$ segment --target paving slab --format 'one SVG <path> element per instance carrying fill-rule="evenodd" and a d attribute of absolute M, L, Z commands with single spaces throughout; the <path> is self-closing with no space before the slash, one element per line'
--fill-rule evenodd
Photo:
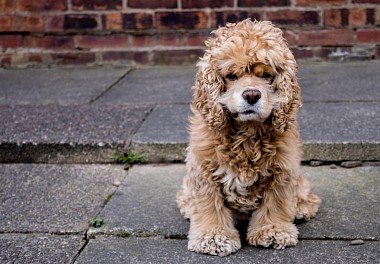
<path fill-rule="evenodd" d="M 0 164 L 0 184 L 1 188 L 0 195 L 0 232 L 27 232 L 74 233 L 82 233 L 88 229 L 88 220 L 96 216 L 104 205 L 106 198 L 114 192 L 117 188 L 112 184 L 116 181 L 121 181 L 127 176 L 121 165 L 86 165 L 12 164 Z"/>
<path fill-rule="evenodd" d="M 380 116 L 376 113 L 380 112 L 380 104 L 375 102 L 357 102 L 353 103 L 305 103 L 301 109 L 299 117 L 301 135 L 303 140 L 305 154 L 303 160 L 321 160 L 328 161 L 351 160 L 380 160 L 380 130 L 377 128 L 380 123 Z M 135 150 L 146 154 L 150 161 L 155 162 L 168 162 L 185 159 L 185 150 L 188 143 L 188 118 L 190 114 L 189 106 L 184 104 L 157 106 L 132 138 L 132 145 Z"/>
<path fill-rule="evenodd" d="M 176 67 L 170 66 L 168 67 L 155 67 L 135 70 L 130 73 L 109 91 L 96 101 L 97 104 L 128 104 L 132 103 L 145 104 L 152 104 L 185 103 L 190 101 L 192 93 L 191 88 L 194 84 L 195 76 L 195 66 L 188 67 L 178 66 Z"/>
<path fill-rule="evenodd" d="M 53 69 L 29 69 L 7 70 L 0 70 L 0 88 L 1 92 L 0 97 L 0 104 L 12 105 L 37 104 L 62 104 L 64 105 L 89 103 L 99 96 L 128 72 L 130 68 L 118 69 L 108 69 L 104 68 L 92 69 L 85 68 L 75 69 L 63 69 L 55 68 Z"/>
<path fill-rule="evenodd" d="M 380 238 L 380 212 L 378 190 L 380 186 L 380 167 L 362 167 L 350 169 L 338 168 L 333 170 L 328 166 L 320 167 L 303 167 L 303 171 L 315 186 L 315 191 L 323 199 L 320 211 L 316 218 L 306 223 L 299 224 L 300 237 L 304 239 L 353 239 L 358 238 L 371 240 Z M 180 185 L 180 179 L 185 173 L 185 165 L 174 165 L 158 166 L 150 165 L 133 167 L 122 185 L 102 211 L 100 215 L 107 223 L 99 229 L 90 229 L 88 234 L 93 235 L 99 234 L 132 235 L 140 236 L 153 235 L 168 237 L 186 237 L 190 223 L 183 219 L 180 215 L 175 202 L 175 195 Z"/>
<path fill-rule="evenodd" d="M 187 240 L 180 240 L 149 238 L 129 238 L 125 239 L 116 237 L 108 237 L 100 236 L 91 240 L 75 263 L 173 263 L 246 263 L 334 263 L 345 263 L 350 264 L 363 263 L 377 263 L 380 257 L 379 242 L 367 242 L 363 245 L 357 246 L 350 246 L 348 241 L 300 241 L 296 247 L 279 250 L 243 246 L 241 250 L 234 254 L 224 257 L 212 256 L 194 253 L 187 250 Z"/>
<path fill-rule="evenodd" d="M 68 106 L 48 105 L 46 106 L 0 106 L 0 147 L 0 162 L 52 162 L 56 163 L 73 162 L 110 162 L 112 155 L 116 148 L 123 148 L 128 145 L 132 135 L 140 125 L 147 114 L 151 111 L 151 107 L 105 106 Z"/>
<path fill-rule="evenodd" d="M 352 62 L 348 63 L 334 62 L 305 63 L 301 62 L 299 66 L 300 70 L 298 75 L 302 89 L 303 102 L 337 102 L 370 101 L 380 101 L 380 76 L 378 73 L 380 70 L 380 60 L 372 60 L 374 61 Z M 192 93 L 191 88 L 195 82 L 195 66 L 183 66 L 179 67 L 155 67 L 144 69 L 137 69 L 130 73 L 111 90 L 102 96 L 96 103 L 107 104 L 127 104 L 131 103 L 154 104 L 185 103 L 190 103 Z"/>
<path fill-rule="evenodd" d="M 106 224 L 100 228 L 89 230 L 89 234 L 106 233 L 119 234 L 125 233 L 136 235 L 153 234 L 157 234 L 166 236 L 187 234 L 188 228 L 188 222 L 181 217 L 177 208 L 175 201 L 175 195 L 180 185 L 181 179 L 184 174 L 184 165 L 180 164 L 175 164 L 170 166 L 160 165 L 134 166 L 130 171 L 126 179 L 101 213 L 100 217 L 105 220 Z"/>
<path fill-rule="evenodd" d="M 147 118 L 139 129 L 134 135 L 132 139 L 132 146 L 135 151 L 143 153 L 152 161 L 157 163 L 162 162 L 184 161 L 185 157 L 185 150 L 188 143 L 188 118 L 190 115 L 190 106 L 187 104 L 173 104 L 175 105 L 156 106 L 152 112 Z"/>
<path fill-rule="evenodd" d="M 303 101 L 306 102 L 336 102 L 373 101 L 380 101 L 380 60 L 374 60 L 370 61 L 365 61 L 345 63 L 346 62 L 325 62 L 300 64 L 298 77 L 301 85 Z"/>
<path fill-rule="evenodd" d="M 84 242 L 81 236 L 54 235 L 34 234 L 0 234 L 0 263 L 50 263 L 54 264 L 59 263 L 68 263 L 72 262 L 82 246 Z"/>

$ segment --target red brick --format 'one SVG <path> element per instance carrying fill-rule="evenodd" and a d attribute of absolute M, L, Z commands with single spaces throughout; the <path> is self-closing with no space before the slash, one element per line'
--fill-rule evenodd
<path fill-rule="evenodd" d="M 7 67 L 11 66 L 11 55 L 9 54 L 4 54 L 4 55 L 0 57 L 0 66 L 3 67 Z"/>
<path fill-rule="evenodd" d="M 62 11 L 67 10 L 67 0 L 19 0 L 18 3 L 18 9 L 21 11 L 38 12 L 50 10 L 55 10 Z"/>
<path fill-rule="evenodd" d="M 28 60 L 29 62 L 38 63 L 42 63 L 43 61 L 40 54 L 32 53 L 30 54 L 28 54 Z"/>
<path fill-rule="evenodd" d="M 227 7 L 233 7 L 234 5 L 234 0 L 182 0 L 182 8 L 203 8 L 210 7 L 208 8 Z"/>
<path fill-rule="evenodd" d="M 369 24 L 373 25 L 376 23 L 375 19 L 376 21 L 375 13 L 375 9 L 366 9 L 366 22 L 367 26 Z"/>
<path fill-rule="evenodd" d="M 354 8 L 356 9 L 351 9 L 349 12 L 349 25 L 352 26 L 362 26 L 366 24 L 366 9 L 358 8 Z"/>
<path fill-rule="evenodd" d="M 268 21 L 269 20 L 270 20 L 277 24 L 288 25 L 286 24 L 299 25 L 315 25 L 319 24 L 320 18 L 320 14 L 316 11 L 302 11 L 286 10 L 283 10 L 279 11 L 267 12 Z"/>
<path fill-rule="evenodd" d="M 26 36 L 24 40 L 24 46 L 34 48 L 56 49 L 70 49 L 74 47 L 74 41 L 72 37 L 70 36 Z"/>
<path fill-rule="evenodd" d="M 301 6 L 312 6 L 329 5 L 338 5 L 347 4 L 348 2 L 348 0 L 296 0 L 296 5 Z"/>
<path fill-rule="evenodd" d="M 189 33 L 186 40 L 186 44 L 190 46 L 204 46 L 204 43 L 207 38 L 210 37 L 210 32 L 196 32 L 192 33 Z"/>
<path fill-rule="evenodd" d="M 158 45 L 167 46 L 180 46 L 183 44 L 184 40 L 184 34 L 180 33 L 174 33 L 168 32 L 170 33 L 162 33 L 158 35 L 157 42 Z"/>
<path fill-rule="evenodd" d="M 72 9 L 75 10 L 121 10 L 122 8 L 122 0 L 72 0 Z"/>
<path fill-rule="evenodd" d="M 288 30 L 284 30 L 283 35 L 287 42 L 289 46 L 296 45 L 297 43 L 297 39 L 298 37 L 296 33 L 292 31 Z"/>
<path fill-rule="evenodd" d="M 357 39 L 359 43 L 375 43 L 380 44 L 380 29 L 363 29 L 357 31 Z"/>
<path fill-rule="evenodd" d="M 241 7 L 250 7 L 255 6 L 253 7 L 270 6 L 289 6 L 291 5 L 291 1 L 289 0 L 267 0 L 269 1 L 261 0 L 238 0 L 238 6 Z"/>
<path fill-rule="evenodd" d="M 47 31 L 50 32 L 62 32 L 64 29 L 64 19 L 65 19 L 64 15 L 51 15 L 47 17 Z"/>
<path fill-rule="evenodd" d="M 79 36 L 78 39 L 78 45 L 79 47 L 84 49 L 99 48 L 124 48 L 129 46 L 129 42 L 128 37 L 127 35 L 106 35 L 98 36 L 92 35 L 88 35 L 86 36 Z"/>
<path fill-rule="evenodd" d="M 139 64 L 148 64 L 149 62 L 149 53 L 146 51 L 106 51 L 102 53 L 103 62 L 104 61 L 130 61 Z"/>
<path fill-rule="evenodd" d="M 7 48 L 16 48 L 22 46 L 22 36 L 20 35 L 0 35 L 0 48 L 6 49 Z"/>
<path fill-rule="evenodd" d="M 104 28 L 108 30 L 114 30 L 118 31 L 122 29 L 122 15 L 119 13 L 110 13 L 102 16 L 103 25 L 103 29 Z"/>
<path fill-rule="evenodd" d="M 24 16 L 14 15 L 12 16 L 0 16 L 0 30 L 3 31 L 13 31 L 18 32 L 22 31 L 31 32 L 43 32 L 45 29 L 45 24 L 43 18 L 44 17 L 36 16 Z"/>
<path fill-rule="evenodd" d="M 227 22 L 231 23 L 235 23 L 244 19 L 248 18 L 259 20 L 263 17 L 262 13 L 256 12 L 243 11 L 227 10 L 229 11 L 224 11 L 212 12 L 211 17 L 212 20 L 211 25 L 214 28 L 218 26 L 224 26 Z"/>
<path fill-rule="evenodd" d="M 15 2 L 17 1 L 11 0 L 0 0 L 0 12 L 9 12 L 14 11 Z"/>
<path fill-rule="evenodd" d="M 0 31 L 11 31 L 12 27 L 12 17 L 10 16 L 0 16 Z"/>
<path fill-rule="evenodd" d="M 122 19 L 123 29 L 148 29 L 153 27 L 153 18 L 151 14 L 143 13 L 127 13 L 123 15 Z"/>
<path fill-rule="evenodd" d="M 162 29 L 194 29 L 207 28 L 207 16 L 205 12 L 156 12 L 156 20 L 157 28 Z"/>
<path fill-rule="evenodd" d="M 354 32 L 350 30 L 346 29 L 339 30 L 330 30 L 312 31 L 308 31 L 300 32 L 299 37 L 298 44 L 304 46 L 331 46 L 340 45 L 345 46 L 353 44 L 354 40 Z"/>
<path fill-rule="evenodd" d="M 347 26 L 348 24 L 348 20 L 349 10 L 347 9 L 328 9 L 324 11 L 324 24 L 326 27 L 333 26 L 331 27 L 336 27 Z"/>
<path fill-rule="evenodd" d="M 306 48 L 291 48 L 291 50 L 293 54 L 296 59 L 303 59 L 310 58 L 314 57 L 314 53 L 313 50 Z"/>
<path fill-rule="evenodd" d="M 177 0 L 132 0 L 128 0 L 127 5 L 128 3 L 128 7 L 135 8 L 144 8 L 148 9 L 163 8 L 177 8 Z"/>
<path fill-rule="evenodd" d="M 98 17 L 97 15 L 84 14 L 82 15 L 65 15 L 64 18 L 64 22 L 63 26 L 64 30 L 94 30 L 99 28 Z"/>
<path fill-rule="evenodd" d="M 131 40 L 132 46 L 137 47 L 141 47 L 152 46 L 157 45 L 156 35 L 132 35 L 130 36 Z"/>
<path fill-rule="evenodd" d="M 60 65 L 74 65 L 87 64 L 94 63 L 96 58 L 95 53 L 87 52 L 69 52 L 65 53 L 57 53 L 51 54 L 53 60 L 55 64 Z"/>
<path fill-rule="evenodd" d="M 366 3 L 379 4 L 379 0 L 352 0 L 353 3 Z"/>
<path fill-rule="evenodd" d="M 155 50 L 153 53 L 153 64 L 176 65 L 180 65 L 185 64 L 194 63 L 204 54 L 204 50 L 202 49 L 184 49 L 182 50 Z"/>

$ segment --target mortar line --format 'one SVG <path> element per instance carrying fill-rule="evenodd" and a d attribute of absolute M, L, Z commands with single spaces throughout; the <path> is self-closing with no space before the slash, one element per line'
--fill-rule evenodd
<path fill-rule="evenodd" d="M 135 69 L 130 68 L 112 84 L 105 90 L 102 92 L 96 97 L 95 98 L 90 100 L 89 104 L 91 105 L 92 104 L 105 94 L 107 93 L 122 80 L 130 73 Z"/>

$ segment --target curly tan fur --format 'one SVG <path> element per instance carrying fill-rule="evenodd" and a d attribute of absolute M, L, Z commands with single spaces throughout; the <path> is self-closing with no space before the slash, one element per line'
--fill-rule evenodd
<path fill-rule="evenodd" d="M 298 232 L 292 221 L 296 218 L 303 218 L 307 220 L 315 216 L 320 200 L 311 190 L 309 183 L 300 173 L 301 143 L 296 116 L 301 105 L 300 90 L 296 76 L 297 64 L 283 37 L 281 31 L 270 23 L 245 20 L 236 24 L 230 24 L 215 31 L 214 36 L 206 41 L 206 52 L 197 64 L 198 68 L 192 106 L 193 115 L 190 119 L 190 141 L 186 160 L 187 172 L 177 196 L 177 202 L 183 216 L 190 219 L 189 242 L 188 246 L 189 250 L 202 253 L 224 256 L 237 251 L 241 246 L 239 235 L 234 225 L 236 215 L 247 215 L 250 219 L 247 235 L 248 244 L 256 246 L 272 246 L 278 249 L 296 245 Z M 249 104 L 242 99 L 242 92 L 253 89 L 262 96 L 257 102 Z"/>

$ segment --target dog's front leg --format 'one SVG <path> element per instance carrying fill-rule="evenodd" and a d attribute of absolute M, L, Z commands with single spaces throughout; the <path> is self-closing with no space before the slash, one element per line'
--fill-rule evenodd
<path fill-rule="evenodd" d="M 230 210 L 225 207 L 223 197 L 219 185 L 212 181 L 212 173 L 200 173 L 203 177 L 195 177 L 196 179 L 194 194 L 191 204 L 190 227 L 188 238 L 189 238 L 188 249 L 192 251 L 214 255 L 225 256 L 237 251 L 237 250 L 241 248 L 241 244 L 238 232 L 234 226 L 232 215 Z"/>
<path fill-rule="evenodd" d="M 295 203 L 295 197 L 294 186 L 289 182 L 280 184 L 282 183 L 275 184 L 266 190 L 264 194 L 263 200 L 261 205 L 253 214 L 249 224 L 247 236 L 248 244 L 256 246 L 263 246 L 265 247 L 272 246 L 277 249 L 282 249 L 288 246 L 295 246 L 298 241 L 297 237 L 299 232 L 293 222 L 296 208 Z"/>

